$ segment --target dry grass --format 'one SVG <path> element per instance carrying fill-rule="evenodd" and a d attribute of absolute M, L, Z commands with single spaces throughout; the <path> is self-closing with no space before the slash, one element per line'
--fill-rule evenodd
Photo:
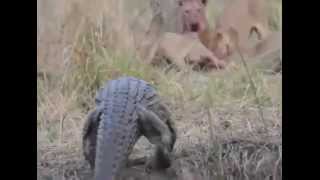
<path fill-rule="evenodd" d="M 179 179 L 265 179 L 271 176 L 275 179 L 281 179 L 281 164 L 282 91 L 281 87 L 282 75 L 266 75 L 262 69 L 251 65 L 250 70 L 257 89 L 257 95 L 262 106 L 264 118 L 264 122 L 261 121 L 254 95 L 244 68 L 240 63 L 235 63 L 223 72 L 201 73 L 188 70 L 181 72 L 166 72 L 162 69 L 157 69 L 146 65 L 137 50 L 142 40 L 140 32 L 146 31 L 150 18 L 149 0 L 133 0 L 129 2 L 121 0 L 95 0 L 91 1 L 77 0 L 68 1 L 62 0 L 51 1 L 47 0 L 38 0 L 38 71 L 43 73 L 37 78 L 37 121 L 38 143 L 38 179 L 90 179 L 90 172 L 86 163 L 83 159 L 81 147 L 81 134 L 83 123 L 87 113 L 94 105 L 93 99 L 97 90 L 108 80 L 124 75 L 129 75 L 144 79 L 152 83 L 156 87 L 160 94 L 170 105 L 178 130 L 178 138 L 175 150 L 176 158 L 172 167 Z M 275 29 L 281 28 L 281 1 L 273 0 L 272 12 L 277 12 L 271 19 Z M 214 3 L 217 1 L 210 1 L 208 13 L 212 24 L 221 9 L 222 3 Z M 151 151 L 151 146 L 143 138 L 135 148 L 134 155 L 139 156 Z"/>

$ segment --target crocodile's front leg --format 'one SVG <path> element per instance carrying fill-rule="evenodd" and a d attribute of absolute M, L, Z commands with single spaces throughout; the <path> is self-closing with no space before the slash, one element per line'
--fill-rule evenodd
<path fill-rule="evenodd" d="M 99 124 L 100 120 L 101 112 L 99 108 L 98 108 L 96 109 L 95 109 L 89 113 L 84 125 L 83 129 L 82 144 L 84 156 L 85 158 L 89 163 L 91 170 L 93 170 L 94 169 L 95 159 L 96 145 L 97 131 Z"/>
<path fill-rule="evenodd" d="M 101 108 L 97 108 L 89 112 L 89 113 L 84 125 L 83 132 L 82 143 L 84 156 L 85 158 L 89 163 L 91 170 L 94 170 L 95 160 L 96 146 L 97 136 L 97 132 L 100 120 L 101 120 Z M 127 163 L 127 167 L 135 166 L 145 164 L 147 163 L 147 159 L 146 157 L 142 157 L 140 158 L 132 159 L 128 159 Z"/>
<path fill-rule="evenodd" d="M 147 163 L 146 170 L 149 171 L 152 169 L 163 169 L 168 168 L 171 164 L 171 154 L 173 147 L 174 142 L 175 144 L 175 132 L 171 132 L 171 128 L 153 112 L 146 109 L 142 106 L 138 104 L 138 111 L 139 121 L 143 130 L 144 134 L 151 143 L 156 145 L 156 149 L 155 154 Z M 160 132 L 158 133 L 155 132 Z"/>

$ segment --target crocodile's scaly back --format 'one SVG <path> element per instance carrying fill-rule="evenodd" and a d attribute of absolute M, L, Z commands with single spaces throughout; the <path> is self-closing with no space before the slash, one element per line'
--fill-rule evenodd
<path fill-rule="evenodd" d="M 136 109 L 138 104 L 143 105 L 157 97 L 155 90 L 146 82 L 132 77 L 124 77 L 110 81 L 107 84 L 99 93 L 96 100 L 97 105 L 102 109 L 101 119 L 98 130 L 97 137 L 97 145 L 95 163 L 95 180 L 113 180 L 117 177 L 120 170 L 125 167 L 128 156 L 131 152 L 134 145 L 141 135 L 140 129 L 138 126 Z"/>

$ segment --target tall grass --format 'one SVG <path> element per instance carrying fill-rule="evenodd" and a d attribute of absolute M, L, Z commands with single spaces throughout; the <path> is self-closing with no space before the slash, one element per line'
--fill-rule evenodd
<path fill-rule="evenodd" d="M 82 0 L 58 0 L 54 2 L 47 0 L 39 0 L 40 15 L 38 25 L 38 71 L 43 73 L 37 80 L 37 121 L 38 143 L 38 174 L 40 179 L 87 179 L 85 173 L 88 169 L 82 157 L 81 146 L 81 137 L 83 123 L 89 110 L 93 108 L 95 94 L 106 81 L 125 75 L 140 78 L 150 82 L 169 105 L 178 129 L 178 139 L 175 151 L 177 158 L 176 162 L 180 162 L 185 165 L 174 168 L 201 168 L 198 172 L 202 179 L 210 178 L 225 179 L 238 177 L 263 178 L 270 176 L 281 178 L 281 149 L 281 88 L 281 75 L 268 76 L 258 68 L 250 67 L 251 74 L 257 89 L 257 94 L 266 115 L 266 123 L 262 125 L 259 121 L 259 116 L 254 93 L 250 87 L 248 76 L 242 66 L 238 63 L 222 72 L 202 73 L 189 70 L 178 72 L 151 67 L 144 61 L 136 50 L 144 39 L 140 32 L 146 31 L 150 17 L 150 10 L 143 11 L 148 5 L 148 0 L 138 1 L 108 0 L 94 0 L 89 2 Z M 213 7 L 214 1 L 208 9 L 211 19 L 218 14 L 219 7 Z M 276 148 L 266 147 L 258 143 L 266 144 L 275 143 Z M 261 126 L 267 126 L 268 132 L 260 132 Z M 279 26 L 280 22 L 275 20 L 275 27 Z M 136 151 L 143 153 L 143 149 L 139 147 Z M 142 147 L 147 145 L 142 143 Z"/>

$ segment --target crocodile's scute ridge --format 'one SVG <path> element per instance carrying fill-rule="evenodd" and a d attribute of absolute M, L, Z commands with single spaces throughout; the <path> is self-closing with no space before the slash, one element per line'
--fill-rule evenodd
<path fill-rule="evenodd" d="M 163 115 L 163 111 L 157 113 L 157 104 L 162 104 L 158 100 L 159 98 L 154 88 L 148 82 L 132 77 L 123 77 L 109 81 L 97 94 L 95 101 L 96 101 L 96 110 L 91 113 L 97 115 L 90 117 L 90 114 L 84 129 L 83 144 L 85 157 L 94 168 L 96 180 L 109 180 L 116 178 L 120 170 L 125 167 L 128 157 L 132 150 L 134 145 L 141 136 L 142 134 L 138 121 L 138 117 L 136 110 L 137 104 L 141 105 L 154 111 L 155 114 L 159 115 L 170 123 L 169 120 L 169 112 Z M 90 136 L 86 135 L 90 129 L 90 122 L 93 127 L 97 128 L 96 133 L 93 129 Z M 96 137 L 96 144 L 93 142 Z M 90 145 L 95 147 L 88 148 Z M 175 142 L 175 133 L 173 133 Z"/>

